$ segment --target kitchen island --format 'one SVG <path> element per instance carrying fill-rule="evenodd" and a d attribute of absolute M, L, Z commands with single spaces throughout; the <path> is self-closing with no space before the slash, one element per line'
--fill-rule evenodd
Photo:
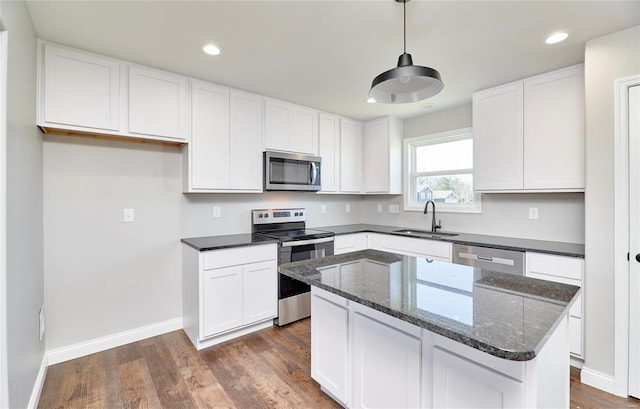
<path fill-rule="evenodd" d="M 476 269 L 470 267 L 372 250 L 365 250 L 331 257 L 281 265 L 279 272 L 312 285 L 312 377 L 319 382 L 325 392 L 347 407 L 505 408 L 560 408 L 569 406 L 568 311 L 580 292 L 578 287 Z"/>

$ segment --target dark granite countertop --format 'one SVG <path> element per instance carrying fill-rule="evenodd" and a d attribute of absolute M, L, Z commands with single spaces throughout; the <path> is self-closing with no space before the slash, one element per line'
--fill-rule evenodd
<path fill-rule="evenodd" d="M 230 235 L 214 236 L 190 238 L 184 238 L 180 241 L 199 251 L 205 251 L 229 248 L 239 247 L 278 242 L 278 240 L 252 234 L 239 234 L 235 235 Z"/>
<path fill-rule="evenodd" d="M 547 241 L 485 235 L 463 233 L 459 233 L 455 236 L 447 236 L 425 237 L 423 239 L 432 240 L 436 240 L 460 244 L 481 246 L 501 249 L 521 251 L 530 251 L 564 256 L 584 258 L 584 244 Z M 406 237 L 421 238 L 417 237 L 395 232 L 395 230 L 408 229 L 404 227 L 363 224 L 316 227 L 314 229 L 329 231 L 333 232 L 337 235 L 348 234 L 363 232 L 389 234 Z"/>
<path fill-rule="evenodd" d="M 281 273 L 351 300 L 500 358 L 517 361 L 531 360 L 540 352 L 548 338 L 568 311 L 580 291 L 578 287 L 518 276 L 487 271 L 471 267 L 405 256 L 374 250 L 366 250 L 282 265 L 278 268 Z"/>

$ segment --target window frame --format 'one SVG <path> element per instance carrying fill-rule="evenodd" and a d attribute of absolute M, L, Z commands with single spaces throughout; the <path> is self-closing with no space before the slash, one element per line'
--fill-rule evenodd
<path fill-rule="evenodd" d="M 473 173 L 473 168 L 469 169 L 456 169 L 444 171 L 432 172 L 415 172 L 414 162 L 415 164 L 416 146 L 433 145 L 469 139 L 473 140 L 472 128 L 462 128 L 454 130 L 425 135 L 403 139 L 403 152 L 404 160 L 403 177 L 404 181 L 403 185 L 404 207 L 404 211 L 424 211 L 424 204 L 419 203 L 415 200 L 416 194 L 413 184 L 415 177 L 422 176 L 452 175 Z M 468 204 L 438 203 L 438 212 L 453 213 L 481 213 L 481 194 L 474 191 L 474 204 Z"/>

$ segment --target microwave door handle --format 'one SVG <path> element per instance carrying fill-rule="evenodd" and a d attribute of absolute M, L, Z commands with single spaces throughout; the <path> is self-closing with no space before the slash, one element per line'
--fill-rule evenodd
<path fill-rule="evenodd" d="M 316 182 L 317 176 L 317 170 L 316 163 L 314 162 L 310 162 L 310 171 L 311 183 L 313 186 Z"/>

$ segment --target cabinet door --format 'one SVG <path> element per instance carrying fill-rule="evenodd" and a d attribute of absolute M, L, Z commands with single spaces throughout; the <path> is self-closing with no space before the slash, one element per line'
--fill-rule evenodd
<path fill-rule="evenodd" d="M 289 151 L 290 120 L 291 110 L 288 104 L 275 100 L 265 99 L 265 127 L 264 131 L 265 149 L 274 150 Z"/>
<path fill-rule="evenodd" d="M 340 119 L 336 116 L 323 113 L 319 113 L 319 155 L 322 159 L 321 166 L 321 174 L 322 192 L 337 192 L 339 189 L 339 179 L 340 171 L 339 167 L 340 149 Z"/>
<path fill-rule="evenodd" d="M 473 94 L 474 182 L 474 190 L 499 190 L 522 189 L 523 185 L 523 87 L 522 82 L 495 88 Z"/>
<path fill-rule="evenodd" d="M 120 127 L 119 118 L 120 113 L 119 106 L 120 85 L 119 80 L 119 64 L 115 61 L 60 48 L 46 44 L 44 48 L 44 72 L 43 76 L 44 86 L 43 96 L 44 104 L 41 119 L 47 124 L 57 124 L 114 131 L 119 131 Z"/>
<path fill-rule="evenodd" d="M 186 140 L 187 131 L 186 122 L 186 78 L 184 77 L 164 72 L 147 69 L 140 67 L 130 67 L 129 72 L 129 133 L 182 140 Z"/>
<path fill-rule="evenodd" d="M 243 303 L 244 307 L 243 320 L 243 324 L 245 325 L 275 317 L 277 310 L 277 264 L 275 260 L 243 265 Z"/>
<path fill-rule="evenodd" d="M 192 131 L 190 144 L 188 148 L 190 152 L 191 182 L 191 189 L 229 189 L 230 172 L 229 143 L 229 89 L 198 81 L 191 81 L 191 94 L 192 102 L 191 117 Z"/>
<path fill-rule="evenodd" d="M 389 127 L 387 118 L 383 118 L 365 123 L 364 128 L 364 149 L 363 158 L 364 162 L 363 181 L 365 193 L 386 193 L 389 189 Z"/>
<path fill-rule="evenodd" d="M 318 113 L 317 111 L 297 106 L 291 106 L 289 144 L 291 151 L 305 154 L 318 155 Z"/>
<path fill-rule="evenodd" d="M 242 298 L 243 294 L 242 285 L 242 266 L 233 266 L 204 271 L 203 276 L 203 291 L 202 295 L 203 299 L 201 337 L 203 338 L 238 327 L 242 325 Z"/>
<path fill-rule="evenodd" d="M 524 189 L 576 189 L 580 190 L 585 188 L 585 107 L 584 84 L 584 65 L 578 65 L 525 80 L 524 85 Z"/>
<path fill-rule="evenodd" d="M 343 298 L 312 287 L 311 307 L 312 311 L 311 330 L 311 376 L 326 390 L 342 403 L 348 406 L 348 388 L 347 383 L 349 378 L 348 373 L 348 312 L 347 301 Z"/>
<path fill-rule="evenodd" d="M 257 95 L 232 90 L 230 97 L 230 142 L 229 159 L 230 182 L 229 189 L 262 192 L 263 161 L 262 156 L 263 116 L 263 98 Z"/>
<path fill-rule="evenodd" d="M 363 168 L 362 163 L 363 147 L 362 124 L 354 120 L 341 119 L 340 158 L 340 191 L 347 193 L 361 193 L 363 185 L 363 176 L 362 178 Z"/>
<path fill-rule="evenodd" d="M 514 379 L 478 364 L 436 347 L 433 351 L 433 408 L 451 409 L 484 408 L 488 409 L 507 408 L 524 408 L 524 388 L 522 383 Z"/>
<path fill-rule="evenodd" d="M 354 312 L 352 316 L 353 336 L 353 406 L 360 408 L 414 408 L 420 406 L 420 379 L 421 341 L 419 336 L 415 336 L 359 312 Z"/>

